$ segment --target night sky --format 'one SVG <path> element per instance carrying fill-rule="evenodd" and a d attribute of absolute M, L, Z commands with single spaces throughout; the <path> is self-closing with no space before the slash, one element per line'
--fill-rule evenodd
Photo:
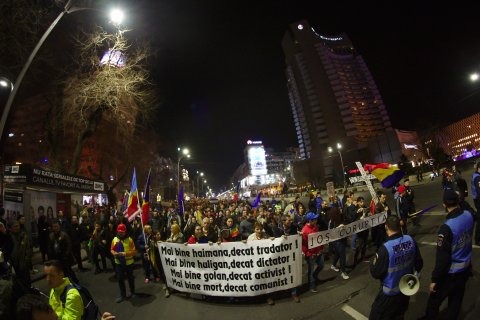
<path fill-rule="evenodd" d="M 176 158 L 176 146 L 190 147 L 193 158 L 184 163 L 191 172 L 198 170 L 205 171 L 211 186 L 218 187 L 227 185 L 229 177 L 243 161 L 243 149 L 248 139 L 262 140 L 265 146 L 280 151 L 297 144 L 287 93 L 281 39 L 291 23 L 306 19 L 320 34 L 329 35 L 347 33 L 357 50 L 364 58 L 380 90 L 394 127 L 402 129 L 422 130 L 436 124 L 447 124 L 479 111 L 480 95 L 470 95 L 480 84 L 472 84 L 468 77 L 471 72 L 480 69 L 480 29 L 478 23 L 479 8 L 450 4 L 445 9 L 430 1 L 422 4 L 401 2 L 390 8 L 383 4 L 363 6 L 335 0 L 336 5 L 327 5 L 322 1 L 272 1 L 142 0 L 126 2 L 132 9 L 130 22 L 135 33 L 146 35 L 151 42 L 154 53 L 152 60 L 152 74 L 158 90 L 161 104 L 155 126 L 166 146 L 165 155 Z"/>

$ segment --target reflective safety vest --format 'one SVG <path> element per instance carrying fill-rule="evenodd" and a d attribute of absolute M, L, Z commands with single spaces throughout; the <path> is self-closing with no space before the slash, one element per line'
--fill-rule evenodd
<path fill-rule="evenodd" d="M 117 264 L 130 265 L 134 263 L 135 247 L 133 240 L 129 237 L 127 237 L 123 240 L 121 240 L 117 237 L 116 237 L 112 240 L 111 249 L 112 251 L 119 252 L 125 252 L 127 256 L 123 257 L 115 257 L 115 263 Z"/>
<path fill-rule="evenodd" d="M 478 193 L 477 195 L 476 188 L 477 187 L 474 183 L 475 179 L 478 177 L 480 177 L 480 173 L 476 172 L 474 172 L 472 176 L 471 185 L 472 198 L 475 199 L 480 196 Z"/>
<path fill-rule="evenodd" d="M 409 273 L 413 273 L 416 250 L 414 240 L 408 235 L 400 236 L 402 237 L 387 241 L 384 245 L 388 252 L 389 256 L 388 272 L 383 281 L 383 293 L 390 296 L 396 295 L 400 293 L 399 286 L 399 281 L 402 276 Z"/>
<path fill-rule="evenodd" d="M 445 223 L 451 229 L 453 236 L 451 258 L 451 265 L 449 271 L 450 274 L 457 273 L 466 270 L 469 266 L 471 261 L 472 247 L 472 240 L 474 223 L 472 215 L 467 211 L 465 211 L 457 217 L 451 219 L 447 219 Z"/>

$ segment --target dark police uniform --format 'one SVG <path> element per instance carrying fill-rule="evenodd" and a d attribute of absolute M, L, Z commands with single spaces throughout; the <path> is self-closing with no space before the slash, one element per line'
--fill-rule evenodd
<path fill-rule="evenodd" d="M 474 204 L 477 212 L 475 238 L 475 243 L 480 246 L 480 172 L 479 174 L 478 169 L 480 166 L 480 160 L 476 167 L 477 168 L 475 172 L 473 173 L 471 181 L 471 185 L 472 199 L 474 200 Z"/>
<path fill-rule="evenodd" d="M 397 233 L 387 238 L 386 242 L 381 246 L 372 262 L 370 269 L 371 275 L 376 279 L 381 280 L 382 287 L 375 300 L 372 307 L 369 319 L 403 319 L 404 314 L 408 308 L 409 298 L 401 293 L 399 287 L 399 281 L 402 276 L 406 274 L 412 274 L 416 271 L 419 272 L 423 266 L 423 261 L 419 250 L 413 238 L 408 235 L 403 235 Z"/>
<path fill-rule="evenodd" d="M 426 319 L 436 319 L 438 315 L 440 306 L 444 299 L 448 297 L 448 319 L 457 319 L 458 315 L 460 311 L 466 285 L 471 269 L 472 241 L 474 220 L 470 213 L 459 208 L 456 208 L 447 215 L 445 223 L 440 227 L 438 236 L 437 245 L 436 262 L 435 267 L 432 273 L 432 283 L 436 283 L 436 292 L 430 294 L 427 306 L 426 315 Z"/>

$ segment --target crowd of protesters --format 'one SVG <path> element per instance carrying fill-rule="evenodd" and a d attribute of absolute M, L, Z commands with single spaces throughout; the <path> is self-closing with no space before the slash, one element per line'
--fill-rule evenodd
<path fill-rule="evenodd" d="M 72 267 L 76 264 L 80 272 L 88 271 L 83 265 L 81 251 L 83 247 L 87 252 L 88 259 L 95 264 L 94 274 L 103 271 L 107 272 L 105 257 L 112 261 L 112 268 L 114 264 L 110 249 L 110 245 L 116 233 L 112 226 L 118 223 L 109 208 L 103 207 L 92 208 L 86 206 L 79 216 L 74 213 L 68 220 L 60 209 L 57 213 L 57 218 L 50 218 L 44 215 L 40 215 L 37 222 L 33 222 L 38 233 L 37 241 L 42 262 L 55 261 L 60 264 L 62 274 L 73 283 L 80 283 Z M 32 259 L 33 252 L 32 237 L 28 235 L 25 225 L 25 219 L 24 215 L 19 215 L 16 221 L 7 222 L 4 218 L 5 212 L 2 207 L 0 214 L 0 318 L 13 319 L 13 306 L 22 295 L 32 292 L 31 274 L 33 270 Z M 101 259 L 103 268 L 102 270 L 99 265 L 98 255 Z"/>
<path fill-rule="evenodd" d="M 254 209 L 248 201 L 222 200 L 214 204 L 205 199 L 196 199 L 185 202 L 181 209 L 176 203 L 150 209 L 148 222 L 142 226 L 138 218 L 131 222 L 115 209 L 106 207 L 87 208 L 67 218 L 62 211 L 57 212 L 57 219 L 48 219 L 43 215 L 39 217 L 37 227 L 41 257 L 47 268 L 53 264 L 47 260 L 53 260 L 54 271 L 73 283 L 80 283 L 72 267 L 76 265 L 79 272 L 88 272 L 82 261 L 82 248 L 87 252 L 87 258 L 93 267 L 92 273 L 114 272 L 119 285 L 120 294 L 115 302 L 120 303 L 126 299 L 136 297 L 133 269 L 134 260 L 142 260 L 144 283 L 162 283 L 165 297 L 171 296 L 172 290 L 168 288 L 158 249 L 158 242 L 182 243 L 186 245 L 244 241 L 245 242 L 282 237 L 299 234 L 303 240 L 302 248 L 308 268 L 308 285 L 311 292 L 317 292 L 318 275 L 324 267 L 326 257 L 331 259 L 330 269 L 338 272 L 343 280 L 348 280 L 347 264 L 348 248 L 350 246 L 353 268 L 365 258 L 369 234 L 378 250 L 386 240 L 385 228 L 381 226 L 355 234 L 349 239 L 345 238 L 330 242 L 327 249 L 322 246 L 308 249 L 307 244 L 308 234 L 327 229 L 338 228 L 373 214 L 383 212 L 392 213 L 386 202 L 387 194 L 378 192 L 379 203 L 368 208 L 364 198 L 355 196 L 353 191 L 345 191 L 342 197 L 336 194 L 324 199 L 317 193 L 311 193 L 307 206 L 300 202 L 300 195 L 288 199 L 283 195 L 261 202 Z M 25 218 L 21 215 L 10 225 L 3 219 L 4 211 L 0 211 L 0 281 L 5 284 L 14 272 L 15 285 L 5 286 L 0 294 L 3 308 L 11 301 L 15 301 L 31 287 L 30 271 L 32 267 L 32 244 L 25 228 Z M 406 180 L 394 189 L 395 213 L 400 217 L 405 234 L 408 216 L 415 210 L 413 191 Z M 294 301 L 299 303 L 298 291 L 295 287 L 291 292 Z M 129 281 L 130 297 L 126 293 L 125 280 Z M 267 295 L 267 303 L 274 303 L 271 295 Z"/>
<path fill-rule="evenodd" d="M 167 285 L 158 249 L 158 241 L 188 244 L 245 241 L 301 234 L 306 239 L 308 233 L 341 226 L 354 221 L 365 214 L 363 199 L 355 199 L 353 193 L 346 193 L 342 202 L 338 196 L 323 200 L 319 194 L 312 195 L 307 209 L 298 196 L 289 201 L 282 195 L 277 200 L 274 195 L 271 200 L 263 201 L 254 209 L 248 201 L 221 201 L 214 205 L 204 199 L 186 202 L 182 215 L 175 204 L 150 210 L 150 218 L 147 224 L 142 227 L 137 218 L 131 223 L 114 209 L 105 207 L 87 208 L 67 219 L 62 211 L 58 211 L 56 219 L 47 220 L 45 216 L 40 216 L 38 220 L 38 241 L 43 262 L 53 260 L 61 262 L 63 275 L 74 283 L 80 283 L 73 268 L 76 264 L 78 272 L 86 272 L 81 253 L 83 248 L 87 253 L 87 258 L 94 268 L 90 271 L 95 274 L 115 271 L 115 276 L 119 282 L 120 295 L 115 302 L 122 302 L 127 298 L 124 280 L 128 280 L 131 297 L 136 297 L 133 276 L 133 268 L 134 258 L 140 259 L 142 263 L 145 283 L 161 281 L 166 298 L 170 296 L 171 292 Z M 20 215 L 17 222 L 11 223 L 8 231 L 5 223 L 0 224 L 3 253 L 12 266 L 17 280 L 24 293 L 31 284 L 30 278 L 32 247 L 25 228 L 22 224 L 23 219 Z M 315 293 L 314 280 L 323 266 L 323 247 L 312 250 L 304 249 L 305 256 L 310 270 L 317 266 L 316 270 L 309 271 L 311 288 Z M 349 279 L 345 269 L 346 261 L 345 251 L 346 238 L 335 242 L 330 246 L 334 255 L 332 269 L 341 272 L 343 279 Z M 293 300 L 300 302 L 295 288 L 292 292 Z M 127 256 L 117 252 L 118 243 L 122 243 L 120 252 L 130 252 Z M 270 296 L 266 299 L 270 305 L 274 303 Z M 363 258 L 365 251 L 363 247 L 359 246 Z M 341 262 L 337 270 L 337 261 Z"/>

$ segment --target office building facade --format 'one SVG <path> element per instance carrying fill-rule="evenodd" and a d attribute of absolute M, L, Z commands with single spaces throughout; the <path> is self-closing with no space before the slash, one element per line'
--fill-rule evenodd
<path fill-rule="evenodd" d="M 459 160 L 474 157 L 480 155 L 480 113 L 478 113 L 446 126 L 442 131 L 448 138 L 448 142 L 443 147 L 447 154 L 452 155 L 454 159 Z"/>
<path fill-rule="evenodd" d="M 318 33 L 305 20 L 291 25 L 284 37 L 282 43 L 286 61 L 286 73 L 288 93 L 292 110 L 301 158 L 307 161 L 312 175 L 330 178 L 337 172 L 339 160 L 335 153 L 329 153 L 328 148 L 341 144 L 345 162 L 352 165 L 355 160 L 368 160 L 368 146 L 371 139 L 386 136 L 395 136 L 386 109 L 374 80 L 363 59 L 355 49 L 347 35 L 325 36 Z M 395 142 L 391 149 L 398 149 L 398 142 Z"/>

